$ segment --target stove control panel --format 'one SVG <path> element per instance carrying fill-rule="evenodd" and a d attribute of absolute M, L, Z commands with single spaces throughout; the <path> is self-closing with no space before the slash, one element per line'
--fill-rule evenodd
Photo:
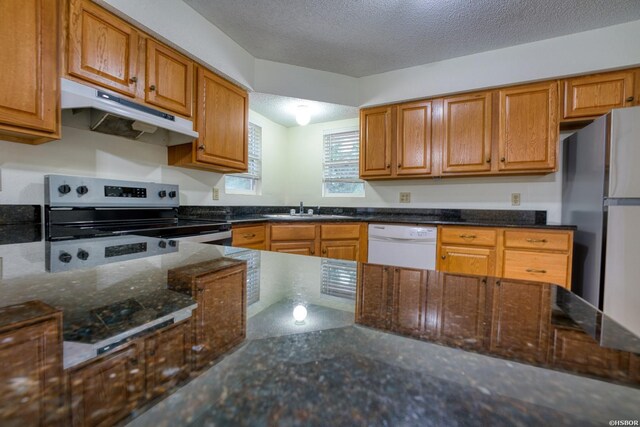
<path fill-rule="evenodd" d="M 67 271 L 84 268 L 89 268 L 114 262 L 130 260 L 164 254 L 178 251 L 178 242 L 175 241 L 142 236 L 115 236 L 107 237 L 46 242 L 46 256 L 45 263 L 47 272 L 56 272 Z"/>
<path fill-rule="evenodd" d="M 179 189 L 178 185 L 105 179 L 96 178 L 59 175 L 46 175 L 45 180 L 45 204 L 51 207 L 153 207 L 170 208 L 179 206 Z"/>

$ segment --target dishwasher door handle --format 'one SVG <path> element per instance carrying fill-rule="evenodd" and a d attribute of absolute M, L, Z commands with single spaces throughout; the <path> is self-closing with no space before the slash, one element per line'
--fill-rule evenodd
<path fill-rule="evenodd" d="M 400 242 L 431 243 L 436 243 L 436 238 L 421 239 L 409 238 L 399 238 L 391 237 L 375 236 L 373 237 L 369 236 L 369 242 L 380 241 L 393 241 Z"/>

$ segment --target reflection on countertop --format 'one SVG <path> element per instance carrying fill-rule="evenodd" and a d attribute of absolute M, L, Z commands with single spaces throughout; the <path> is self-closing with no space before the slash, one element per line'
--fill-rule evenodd
<path fill-rule="evenodd" d="M 172 252 L 55 273 L 45 272 L 46 244 L 37 242 L 0 247 L 6 270 L 0 284 L 3 293 L 0 334 L 15 333 L 47 323 L 39 336 L 55 336 L 57 321 L 61 324 L 60 334 L 89 318 L 127 329 L 132 324 L 116 316 L 119 312 L 146 320 L 146 309 L 171 311 L 175 300 L 162 301 L 164 293 L 190 304 L 191 317 L 135 337 L 63 371 L 61 365 L 45 372 L 54 378 L 47 393 L 59 400 L 44 400 L 60 420 L 113 424 L 126 418 L 134 425 L 232 425 L 281 424 L 416 425 L 448 423 L 469 425 L 508 424 L 598 425 L 611 419 L 633 419 L 640 404 L 640 348 L 637 338 L 619 326 L 602 328 L 602 314 L 566 290 L 549 284 L 450 274 L 312 257 L 181 242 Z M 8 388 L 6 372 L 0 384 L 0 418 L 22 407 L 13 390 Z M 6 307 L 27 306 L 34 299 L 53 307 L 41 314 Z M 70 386 L 64 405 L 58 406 L 64 381 Z M 71 350 L 53 345 L 48 354 Z M 25 375 L 21 365 L 14 361 L 18 375 Z"/>

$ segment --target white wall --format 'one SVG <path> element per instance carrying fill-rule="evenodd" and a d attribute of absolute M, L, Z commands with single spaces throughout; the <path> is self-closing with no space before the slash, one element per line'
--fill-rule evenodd
<path fill-rule="evenodd" d="M 358 118 L 306 126 L 290 128 L 288 137 L 289 175 L 286 203 L 295 205 L 302 201 L 308 206 L 358 206 L 412 208 L 454 208 L 547 210 L 549 222 L 561 222 L 561 193 L 562 189 L 561 172 L 542 176 L 451 178 L 392 181 L 370 181 L 365 184 L 365 197 L 322 197 L 322 139 L 324 129 L 339 129 L 358 126 Z M 412 196 L 410 204 L 400 204 L 398 200 L 400 191 L 410 191 Z M 521 207 L 511 207 L 510 197 L 513 192 L 521 194 Z M 560 141 L 569 134 L 560 135 Z M 562 165 L 561 157 L 558 164 Z"/>
<path fill-rule="evenodd" d="M 627 23 L 511 47 L 452 59 L 359 78 L 360 106 L 388 103 L 396 101 L 512 84 L 586 73 L 593 71 L 604 70 L 640 65 L 640 20 Z"/>
<path fill-rule="evenodd" d="M 144 180 L 179 184 L 181 203 L 187 205 L 241 205 L 245 204 L 262 205 L 278 205 L 284 203 L 284 194 L 282 190 L 286 181 L 286 169 L 283 165 L 287 134 L 286 128 L 272 122 L 250 110 L 250 121 L 262 126 L 264 159 L 263 172 L 264 182 L 261 196 L 225 195 L 223 174 L 214 173 L 167 166 L 167 151 L 165 147 L 134 141 L 70 127 L 62 127 L 63 139 L 37 146 L 0 141 L 0 204 L 44 204 L 44 174 L 62 174 L 105 177 L 117 179 Z M 220 201 L 212 201 L 212 189 L 215 185 L 220 188 Z"/>

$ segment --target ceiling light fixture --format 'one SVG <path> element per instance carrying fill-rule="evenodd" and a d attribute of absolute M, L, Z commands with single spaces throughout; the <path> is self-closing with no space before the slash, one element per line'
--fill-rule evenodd
<path fill-rule="evenodd" d="M 300 126 L 304 126 L 308 124 L 310 121 L 310 110 L 308 106 L 304 105 L 299 105 L 296 110 L 296 121 Z"/>

